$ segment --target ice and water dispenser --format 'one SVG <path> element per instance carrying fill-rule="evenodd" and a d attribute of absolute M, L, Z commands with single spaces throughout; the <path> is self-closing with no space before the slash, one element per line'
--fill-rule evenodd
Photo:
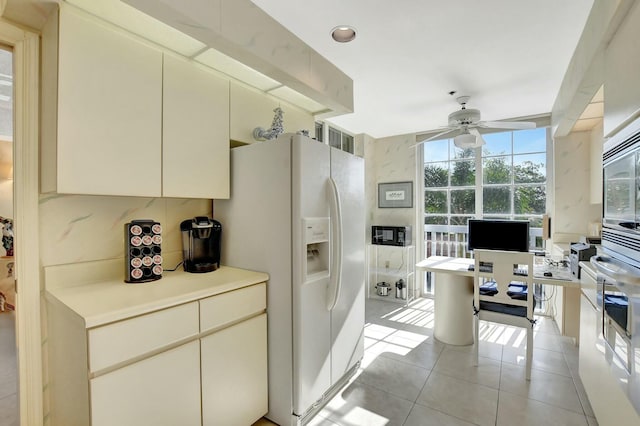
<path fill-rule="evenodd" d="M 319 218 L 303 218 L 304 234 L 304 241 L 306 248 L 306 255 L 303 266 L 304 282 L 312 281 L 317 278 L 325 277 L 329 275 L 330 243 L 330 225 L 329 218 L 323 217 Z"/>

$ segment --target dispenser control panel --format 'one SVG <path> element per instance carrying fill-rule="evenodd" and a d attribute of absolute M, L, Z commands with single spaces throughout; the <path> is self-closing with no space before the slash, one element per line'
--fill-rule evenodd
<path fill-rule="evenodd" d="M 306 244 L 311 244 L 316 243 L 325 242 L 329 241 L 329 218 L 325 217 L 319 218 L 307 218 L 303 219 L 303 225 L 305 229 L 305 240 Z"/>

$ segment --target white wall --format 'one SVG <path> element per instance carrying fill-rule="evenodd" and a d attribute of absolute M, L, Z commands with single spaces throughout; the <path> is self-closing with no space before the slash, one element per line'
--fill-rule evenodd
<path fill-rule="evenodd" d="M 13 143 L 9 141 L 0 140 L 0 217 L 7 218 L 13 218 L 13 181 L 12 176 L 9 176 L 8 173 L 12 167 L 13 159 Z"/>
<path fill-rule="evenodd" d="M 416 241 L 415 229 L 416 215 L 416 200 L 420 199 L 416 193 L 416 148 L 409 148 L 415 144 L 415 133 L 379 139 L 368 138 L 365 142 L 365 169 L 367 204 L 368 211 L 367 218 L 367 237 L 370 242 L 370 225 L 395 225 L 402 226 L 409 225 L 413 227 L 414 234 L 412 238 Z M 397 182 L 403 182 L 408 181 L 413 182 L 413 208 L 378 208 L 377 199 L 378 183 Z"/>
<path fill-rule="evenodd" d="M 13 180 L 0 178 L 0 217 L 7 218 L 13 218 Z"/>

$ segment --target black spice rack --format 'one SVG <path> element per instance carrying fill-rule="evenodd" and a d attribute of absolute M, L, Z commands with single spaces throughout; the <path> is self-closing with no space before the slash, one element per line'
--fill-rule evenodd
<path fill-rule="evenodd" d="M 124 225 L 125 251 L 125 282 L 130 283 L 140 283 L 154 281 L 162 278 L 162 258 L 161 251 L 162 235 L 161 237 L 162 229 L 160 223 L 150 220 L 135 220 Z"/>

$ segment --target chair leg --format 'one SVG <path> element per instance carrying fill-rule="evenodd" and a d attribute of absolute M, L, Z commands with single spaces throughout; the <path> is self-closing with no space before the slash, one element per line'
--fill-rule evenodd
<path fill-rule="evenodd" d="M 476 367 L 478 365 L 479 349 L 479 314 L 476 313 L 474 316 L 474 357 Z"/>
<path fill-rule="evenodd" d="M 526 357 L 526 379 L 529 380 L 531 379 L 532 360 L 533 356 L 533 323 L 527 327 L 527 334 Z"/>

